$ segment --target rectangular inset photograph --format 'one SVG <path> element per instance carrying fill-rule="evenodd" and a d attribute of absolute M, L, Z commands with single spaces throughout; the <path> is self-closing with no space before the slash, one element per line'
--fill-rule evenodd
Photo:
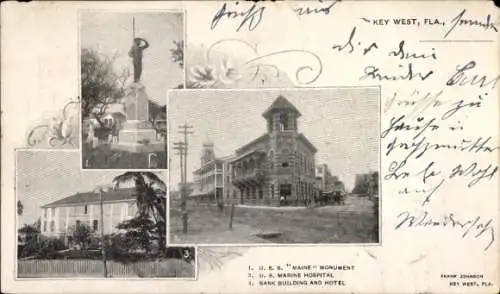
<path fill-rule="evenodd" d="M 78 152 L 64 151 L 40 151 L 18 150 L 16 154 L 17 252 L 17 278 L 48 278 L 52 279 L 91 278 L 182 278 L 195 279 L 196 257 L 195 247 L 191 246 L 166 247 L 166 173 L 138 171 L 82 171 L 80 167 L 80 156 Z"/>
<path fill-rule="evenodd" d="M 168 122 L 170 135 L 169 142 L 170 163 L 169 168 L 169 244 L 312 244 L 379 244 L 379 225 L 380 111 L 380 87 L 350 87 L 345 88 L 258 89 L 254 90 L 196 90 L 170 91 L 168 97 Z"/>
<path fill-rule="evenodd" d="M 168 89 L 182 88 L 184 84 L 183 56 L 184 38 L 184 14 L 180 11 L 163 11 L 130 13 L 103 11 L 86 11 L 79 14 L 80 79 L 82 123 L 82 168 L 87 169 L 167 169 L 166 100 L 165 94 Z"/>

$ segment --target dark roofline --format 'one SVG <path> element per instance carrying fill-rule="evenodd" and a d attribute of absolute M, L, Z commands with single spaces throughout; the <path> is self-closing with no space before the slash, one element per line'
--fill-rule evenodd
<path fill-rule="evenodd" d="M 223 162 L 223 160 L 219 158 L 217 158 L 215 159 L 210 161 L 205 164 L 194 171 L 193 170 L 193 174 L 196 174 L 202 171 L 206 166 L 216 164 L 222 162 Z"/>
<path fill-rule="evenodd" d="M 301 114 L 295 106 L 282 95 L 280 94 L 273 102 L 264 112 L 262 115 L 263 117 L 267 118 L 270 113 L 277 108 L 277 103 L 280 102 L 286 103 L 288 107 L 289 108 L 297 114 L 297 117 L 301 116 Z"/>
<path fill-rule="evenodd" d="M 249 156 L 250 155 L 257 153 L 265 154 L 265 151 L 259 150 L 254 149 L 254 150 L 249 151 L 238 156 L 231 160 L 230 163 L 233 163 Z"/>
<path fill-rule="evenodd" d="M 250 142 L 237 149 L 236 149 L 235 153 L 237 154 L 241 152 L 241 150 L 246 148 L 251 145 L 256 144 L 256 143 L 261 141 L 268 137 L 269 137 L 269 133 L 266 133 L 258 137 Z"/>
<path fill-rule="evenodd" d="M 300 133 L 298 137 L 300 139 L 312 150 L 313 150 L 313 153 L 316 153 L 318 151 L 316 147 L 306 138 L 304 134 Z"/>
<path fill-rule="evenodd" d="M 92 192 L 79 192 L 69 196 L 52 202 L 42 206 L 42 208 L 72 206 L 84 204 L 90 204 L 99 203 L 98 193 Z M 116 190 L 112 190 L 108 192 L 103 192 L 103 203 L 119 202 L 135 200 L 136 198 L 135 192 L 135 188 L 126 188 L 124 189 Z"/>

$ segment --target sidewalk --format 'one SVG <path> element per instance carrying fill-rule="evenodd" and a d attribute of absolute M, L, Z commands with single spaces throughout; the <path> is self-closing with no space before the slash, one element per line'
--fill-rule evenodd
<path fill-rule="evenodd" d="M 208 244 L 212 245 L 217 244 L 239 244 L 272 243 L 262 238 L 255 236 L 258 234 L 265 233 L 265 232 L 247 225 L 239 224 L 235 223 L 232 230 L 227 229 L 215 231 L 206 231 L 202 233 L 198 233 L 194 235 L 190 234 L 184 235 L 180 233 L 173 235 L 171 242 L 176 243 L 189 244 L 193 243 L 202 244 Z"/>
<path fill-rule="evenodd" d="M 284 206 L 280 207 L 272 206 L 266 206 L 250 205 L 240 204 L 236 204 L 235 207 L 238 208 L 245 208 L 258 209 L 277 210 L 286 210 L 290 211 L 297 210 L 302 210 L 307 209 L 307 207 L 301 206 Z"/>

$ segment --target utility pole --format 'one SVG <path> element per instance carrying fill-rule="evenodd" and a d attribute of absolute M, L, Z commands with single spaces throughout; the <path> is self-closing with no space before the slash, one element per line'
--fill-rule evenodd
<path fill-rule="evenodd" d="M 135 17 L 132 18 L 133 32 L 133 41 L 135 38 Z"/>
<path fill-rule="evenodd" d="M 187 161 L 188 141 L 188 135 L 193 134 L 193 130 L 192 132 L 193 126 L 187 125 L 187 123 L 186 123 L 178 127 L 182 130 L 178 132 L 184 135 L 184 144 L 185 148 L 184 159 L 184 179 L 187 179 L 187 168 L 186 170 L 187 165 Z"/>
<path fill-rule="evenodd" d="M 193 134 L 193 126 L 192 126 L 185 123 L 179 127 L 179 133 L 184 135 L 183 149 L 184 161 L 184 166 L 183 175 L 183 188 L 181 192 L 181 205 L 183 212 L 182 216 L 183 222 L 183 232 L 187 234 L 188 218 L 186 207 L 187 195 L 188 191 L 187 184 L 187 166 L 188 144 L 188 135 Z"/>
<path fill-rule="evenodd" d="M 184 161 L 186 149 L 187 149 L 184 143 L 185 142 L 174 142 L 174 146 L 173 149 L 177 151 L 180 159 L 180 163 L 181 183 L 181 187 L 180 191 L 181 195 L 181 211 L 182 215 L 183 233 L 186 234 L 188 229 L 186 204 L 186 199 L 185 190 L 186 180 L 184 176 L 185 174 L 185 168 Z"/>
<path fill-rule="evenodd" d="M 107 191 L 106 187 L 97 187 L 96 189 L 99 197 L 100 211 L 100 230 L 101 246 L 101 250 L 103 265 L 103 274 L 105 278 L 108 276 L 107 266 L 106 249 L 105 241 L 104 236 L 104 220 L 103 203 L 103 199 L 102 194 L 104 189 L 105 190 Z"/>

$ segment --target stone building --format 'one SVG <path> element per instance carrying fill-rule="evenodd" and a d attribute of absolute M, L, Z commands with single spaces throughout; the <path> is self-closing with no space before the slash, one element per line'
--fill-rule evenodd
<path fill-rule="evenodd" d="M 280 205 L 280 199 L 287 205 L 304 205 L 306 201 L 314 199 L 315 189 L 315 155 L 317 150 L 313 145 L 298 129 L 298 119 L 302 114 L 284 97 L 280 95 L 262 115 L 267 122 L 267 132 L 249 143 L 236 150 L 234 158 L 230 162 L 230 175 L 232 187 L 232 191 L 227 191 L 241 204 Z"/>

